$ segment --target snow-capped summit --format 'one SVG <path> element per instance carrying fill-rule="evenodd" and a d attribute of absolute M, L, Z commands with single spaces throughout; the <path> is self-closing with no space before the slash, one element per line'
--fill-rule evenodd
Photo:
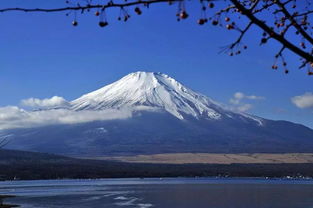
<path fill-rule="evenodd" d="M 145 107 L 149 108 L 162 109 L 170 113 L 180 119 L 184 119 L 184 115 L 190 115 L 196 117 L 206 117 L 212 119 L 221 119 L 221 111 L 225 111 L 220 105 L 209 98 L 193 91 L 167 75 L 162 73 L 150 72 L 146 72 L 138 71 L 130 74 L 113 83 L 95 91 L 84 95 L 81 97 L 71 102 L 73 110 L 99 110 L 113 108 L 132 108 Z"/>

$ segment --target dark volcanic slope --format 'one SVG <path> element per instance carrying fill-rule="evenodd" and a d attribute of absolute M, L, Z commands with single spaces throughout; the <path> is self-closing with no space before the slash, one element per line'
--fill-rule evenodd
<path fill-rule="evenodd" d="M 224 119 L 220 121 L 190 119 L 188 120 L 180 120 L 167 113 L 141 113 L 141 114 L 125 120 L 100 121 L 96 122 L 72 125 L 65 125 L 51 126 L 32 129 L 23 129 L 8 131 L 7 134 L 11 134 L 11 140 L 7 147 L 13 149 L 53 153 L 66 155 L 85 156 L 114 155 L 126 155 L 168 153 L 199 152 L 210 153 L 295 153 L 313 152 L 313 131 L 305 126 L 283 121 L 279 121 L 263 120 L 262 126 L 244 120 L 238 121 L 231 119 Z"/>

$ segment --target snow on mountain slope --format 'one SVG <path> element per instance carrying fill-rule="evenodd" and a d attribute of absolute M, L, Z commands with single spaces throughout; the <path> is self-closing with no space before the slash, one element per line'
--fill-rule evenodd
<path fill-rule="evenodd" d="M 100 89 L 85 95 L 71 102 L 72 109 L 77 110 L 99 110 L 111 108 L 123 108 L 128 107 L 132 108 L 139 107 L 146 107 L 164 109 L 179 119 L 184 119 L 184 114 L 190 115 L 196 117 L 203 116 L 212 119 L 221 119 L 221 111 L 226 111 L 219 104 L 205 96 L 197 93 L 183 85 L 167 75 L 161 73 L 147 72 L 136 72 L 130 74 L 115 82 Z"/>
<path fill-rule="evenodd" d="M 243 113 L 238 112 L 234 112 L 209 98 L 186 87 L 174 79 L 163 73 L 149 72 L 144 72 L 140 71 L 129 74 L 117 81 L 104 87 L 90 93 L 84 95 L 70 103 L 72 107 L 70 108 L 76 111 L 87 110 L 121 109 L 126 108 L 134 111 L 139 110 L 164 110 L 181 120 L 185 119 L 186 115 L 196 118 L 203 118 L 216 120 L 220 120 L 223 118 L 231 118 L 235 120 L 240 119 L 251 121 L 260 125 L 263 123 L 261 118 Z"/>

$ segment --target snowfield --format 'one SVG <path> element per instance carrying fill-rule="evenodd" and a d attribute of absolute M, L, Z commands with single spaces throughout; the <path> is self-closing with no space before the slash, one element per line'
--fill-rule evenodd
<path fill-rule="evenodd" d="M 197 118 L 220 119 L 224 116 L 229 116 L 235 113 L 255 121 L 261 125 L 262 121 L 261 119 L 253 116 L 231 111 L 222 105 L 205 96 L 186 87 L 174 79 L 163 73 L 149 72 L 138 71 L 130 74 L 113 83 L 95 91 L 87 94 L 71 102 L 71 109 L 78 111 L 83 110 L 100 110 L 113 108 L 118 109 L 125 108 L 137 110 L 139 106 L 146 110 L 163 109 L 179 119 L 184 119 L 184 116 L 188 115 Z"/>

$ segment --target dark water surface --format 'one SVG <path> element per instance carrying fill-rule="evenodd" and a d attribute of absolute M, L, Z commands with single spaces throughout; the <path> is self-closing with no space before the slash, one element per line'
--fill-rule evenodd
<path fill-rule="evenodd" d="M 6 199 L 6 203 L 18 204 L 26 208 L 38 207 L 41 208 L 57 208 L 61 207 L 82 208 L 96 207 L 115 208 L 127 207 L 146 208 L 154 207 L 167 208 L 313 208 L 313 180 L 286 180 L 278 179 L 274 180 L 256 179 L 233 179 L 197 178 L 193 179 L 189 178 L 174 178 L 172 179 L 111 179 L 89 180 L 58 180 L 24 181 L 0 182 L 0 195 L 6 194 L 15 195 L 17 197 Z"/>

